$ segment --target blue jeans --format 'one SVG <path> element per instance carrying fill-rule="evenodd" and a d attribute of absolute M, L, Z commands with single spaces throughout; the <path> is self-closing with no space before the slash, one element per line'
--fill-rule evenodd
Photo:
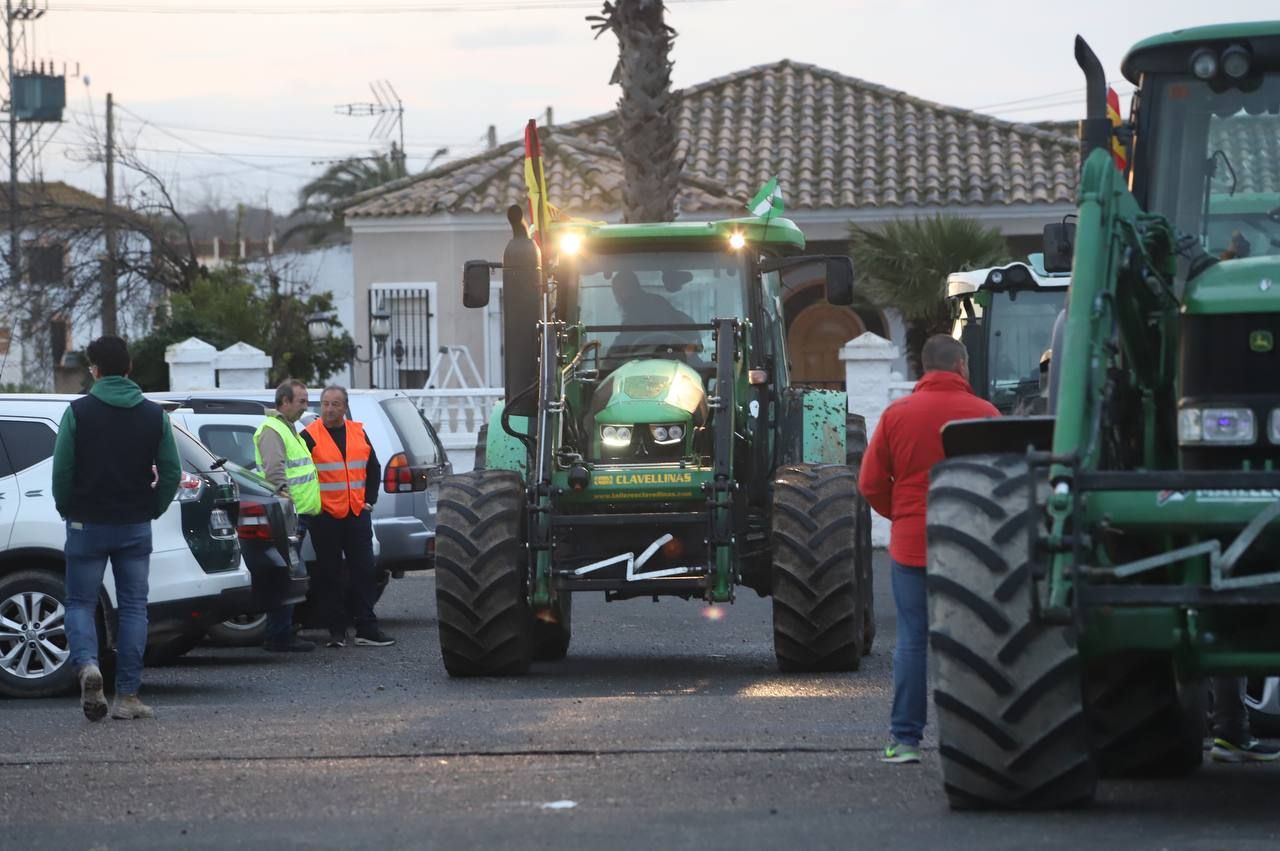
<path fill-rule="evenodd" d="M 907 566 L 891 561 L 892 586 L 897 618 L 896 643 L 893 658 L 894 692 L 890 730 L 892 738 L 900 744 L 918 747 L 922 738 L 927 718 L 927 639 L 928 623 L 926 589 L 926 572 L 924 568 Z"/>
<path fill-rule="evenodd" d="M 115 582 L 118 623 L 116 638 L 117 669 L 116 694 L 137 694 L 140 686 L 148 628 L 147 607 L 149 566 L 152 549 L 151 523 L 123 524 L 99 524 L 68 521 L 65 550 L 66 566 L 66 627 L 72 668 L 78 670 L 88 664 L 98 664 L 98 636 L 95 620 L 106 564 L 109 558 Z"/>
<path fill-rule="evenodd" d="M 264 639 L 265 643 L 288 643 L 292 638 L 294 604 L 288 604 L 268 610 L 266 614 L 265 634 Z"/>

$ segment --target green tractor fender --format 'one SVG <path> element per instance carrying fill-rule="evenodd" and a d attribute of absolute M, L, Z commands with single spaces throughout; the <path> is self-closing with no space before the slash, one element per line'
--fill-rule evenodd
<path fill-rule="evenodd" d="M 493 406 L 487 423 L 482 427 L 478 440 L 475 468 L 509 470 L 518 474 L 522 480 L 527 481 L 528 453 L 524 443 L 507 432 L 503 425 L 502 415 L 505 402 L 499 400 Z M 530 426 L 527 416 L 511 415 L 507 421 L 513 431 L 527 434 Z"/>
<path fill-rule="evenodd" d="M 802 388 L 788 388 L 782 397 L 778 456 L 781 464 L 835 464 L 842 465 L 846 463 L 846 441 L 847 397 L 844 391 Z"/>

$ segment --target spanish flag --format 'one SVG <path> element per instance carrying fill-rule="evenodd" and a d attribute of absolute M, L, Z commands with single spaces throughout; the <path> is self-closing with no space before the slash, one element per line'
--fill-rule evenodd
<path fill-rule="evenodd" d="M 534 241 L 542 248 L 542 238 L 553 218 L 547 199 L 545 175 L 542 160 L 541 147 L 535 119 L 529 119 L 525 131 L 525 157 L 524 168 L 525 180 L 528 191 L 529 217 Z"/>
<path fill-rule="evenodd" d="M 1122 123 L 1120 108 L 1119 97 L 1114 88 L 1108 86 L 1107 99 L 1107 114 L 1114 129 L 1120 127 Z M 1113 135 L 1111 141 L 1111 148 L 1116 166 L 1123 173 L 1127 166 L 1127 154 L 1125 146 L 1118 138 Z"/>

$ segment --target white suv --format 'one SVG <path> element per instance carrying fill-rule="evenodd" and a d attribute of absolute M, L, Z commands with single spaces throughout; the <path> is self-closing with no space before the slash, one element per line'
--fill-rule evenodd
<path fill-rule="evenodd" d="M 65 523 L 55 509 L 52 493 L 52 456 L 59 422 L 67 405 L 78 396 L 51 395 L 0 395 L 0 695 L 15 697 L 44 697 L 75 690 L 65 628 Z M 148 656 L 153 659 L 175 656 L 194 646 L 212 624 L 251 607 L 251 579 L 240 555 L 235 533 L 236 490 L 226 491 L 218 471 L 208 471 L 208 454 L 190 435 L 174 427 L 183 466 L 183 485 L 166 513 L 153 522 L 153 550 L 150 567 L 148 605 Z M 111 569 L 106 571 L 99 618 L 100 654 L 107 663 L 114 640 L 116 597 Z"/>

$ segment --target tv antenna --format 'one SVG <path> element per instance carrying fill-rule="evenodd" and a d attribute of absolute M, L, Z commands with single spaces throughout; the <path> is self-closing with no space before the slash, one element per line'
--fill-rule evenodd
<path fill-rule="evenodd" d="M 403 103 L 391 83 L 385 79 L 368 84 L 375 101 L 342 104 L 334 107 L 337 114 L 355 117 L 378 117 L 375 125 L 370 134 L 370 138 L 386 140 L 394 129 L 398 136 L 399 142 L 398 149 L 393 139 L 393 158 L 398 160 L 403 172 L 405 159 L 404 125 L 403 121 L 404 111 Z"/>

